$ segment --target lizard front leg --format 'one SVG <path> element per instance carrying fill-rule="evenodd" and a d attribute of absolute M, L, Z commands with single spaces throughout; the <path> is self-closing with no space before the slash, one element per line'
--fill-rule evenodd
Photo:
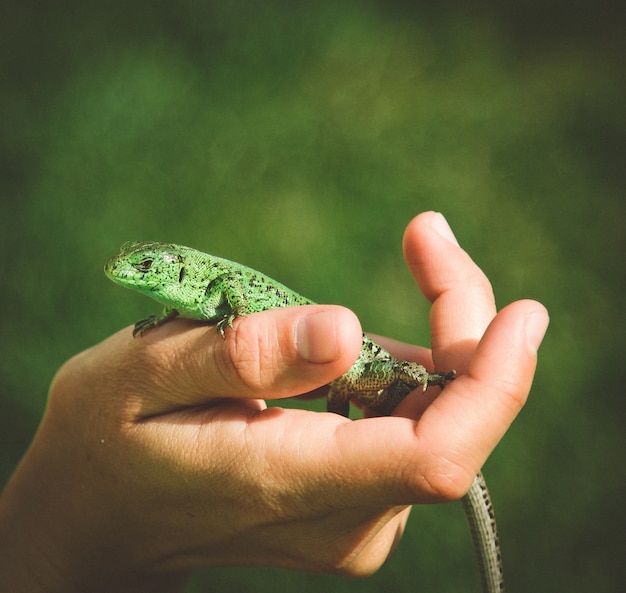
<path fill-rule="evenodd" d="M 210 281 L 205 290 L 205 299 L 201 307 L 202 316 L 208 320 L 216 323 L 217 329 L 224 338 L 226 327 L 233 328 L 234 319 L 250 312 L 250 303 L 243 286 L 236 275 L 223 274 Z"/>
<path fill-rule="evenodd" d="M 178 310 L 166 307 L 161 314 L 157 314 L 151 315 L 147 318 L 137 321 L 134 326 L 133 333 L 134 338 L 137 334 L 143 336 L 146 331 L 152 328 L 163 324 L 179 315 Z"/>

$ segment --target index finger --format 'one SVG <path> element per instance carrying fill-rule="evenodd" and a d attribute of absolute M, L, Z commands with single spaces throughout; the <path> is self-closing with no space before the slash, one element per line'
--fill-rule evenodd
<path fill-rule="evenodd" d="M 405 259 L 422 292 L 432 304 L 430 316 L 433 358 L 438 369 L 456 369 L 460 375 L 464 372 L 478 342 L 496 313 L 496 308 L 492 287 L 484 273 L 461 248 L 443 215 L 435 212 L 426 212 L 413 219 L 405 231 L 403 246 Z"/>

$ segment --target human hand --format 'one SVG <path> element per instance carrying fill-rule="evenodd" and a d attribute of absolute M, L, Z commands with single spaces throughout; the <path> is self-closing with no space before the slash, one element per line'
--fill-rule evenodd
<path fill-rule="evenodd" d="M 0 543 L 7 551 L 0 563 L 0 584 L 13 591 L 175 591 L 182 588 L 187 572 L 194 567 L 238 564 L 271 566 L 354 575 L 370 574 L 382 564 L 399 538 L 411 504 L 459 498 L 525 401 L 534 374 L 535 352 L 548 320 L 544 308 L 528 300 L 512 304 L 496 316 L 489 282 L 456 243 L 440 215 L 425 213 L 412 222 L 405 236 L 405 256 L 424 293 L 432 301 L 433 357 L 440 369 L 456 368 L 460 376 L 436 398 L 410 395 L 391 417 L 351 422 L 333 414 L 265 407 L 265 400 L 302 394 L 327 383 L 350 368 L 360 349 L 361 328 L 353 314 L 341 307 L 311 306 L 269 311 L 239 319 L 224 341 L 213 328 L 178 319 L 133 340 L 128 328 L 71 360 L 60 370 L 51 388 L 48 409 L 33 443 L 0 502 Z M 432 366 L 429 351 L 386 341 L 393 354 Z M 33 574 L 41 587 L 33 588 Z"/>

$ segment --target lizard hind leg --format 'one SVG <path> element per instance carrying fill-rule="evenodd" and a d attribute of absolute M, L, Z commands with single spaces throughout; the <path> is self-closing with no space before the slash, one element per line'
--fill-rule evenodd
<path fill-rule="evenodd" d="M 327 411 L 335 413 L 343 416 L 349 419 L 349 401 L 342 399 L 332 399 L 329 397 L 327 401 Z"/>
<path fill-rule="evenodd" d="M 350 401 L 350 392 L 346 382 L 346 378 L 345 375 L 329 383 L 327 397 L 327 411 L 335 413 L 343 416 L 349 419 Z"/>

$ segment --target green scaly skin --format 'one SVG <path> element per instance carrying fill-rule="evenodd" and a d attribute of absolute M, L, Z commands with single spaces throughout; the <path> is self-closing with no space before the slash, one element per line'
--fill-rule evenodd
<path fill-rule="evenodd" d="M 142 335 L 148 330 L 177 317 L 204 321 L 216 325 L 223 338 L 227 327 L 233 329 L 233 322 L 238 317 L 276 308 L 315 304 L 310 300 L 257 271 L 232 261 L 212 256 L 184 246 L 154 242 L 131 242 L 123 245 L 119 252 L 106 262 L 105 273 L 114 282 L 142 293 L 165 305 L 163 313 L 137 321 L 132 335 Z M 359 358 L 346 373 L 329 384 L 328 410 L 348 417 L 350 400 L 372 409 L 382 415 L 389 415 L 402 399 L 418 387 L 424 391 L 431 385 L 443 386 L 455 377 L 455 371 L 429 373 L 425 367 L 414 362 L 398 360 L 380 346 L 364 335 Z M 480 473 L 463 501 L 478 555 L 484 593 L 503 592 L 502 570 L 493 509 Z"/>

